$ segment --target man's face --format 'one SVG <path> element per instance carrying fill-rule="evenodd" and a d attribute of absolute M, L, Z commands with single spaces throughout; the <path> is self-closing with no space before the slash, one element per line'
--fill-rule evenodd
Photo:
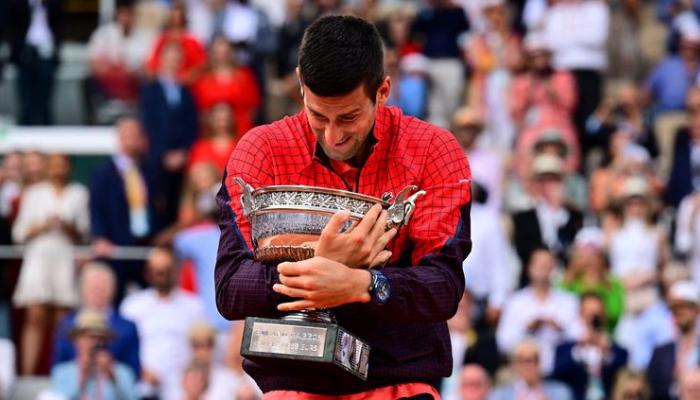
<path fill-rule="evenodd" d="M 551 277 L 554 267 L 554 261 L 552 256 L 549 252 L 542 250 L 537 250 L 531 257 L 529 268 L 530 279 L 533 285 L 549 286 Z"/>
<path fill-rule="evenodd" d="M 516 374 L 528 384 L 532 385 L 538 383 L 540 379 L 539 364 L 539 353 L 536 347 L 525 346 L 522 348 L 517 350 L 515 355 L 513 357 L 513 366 Z"/>
<path fill-rule="evenodd" d="M 347 161 L 362 155 L 368 137 L 374 125 L 377 107 L 385 103 L 390 91 L 390 81 L 387 77 L 382 83 L 373 102 L 368 96 L 362 84 L 348 94 L 334 97 L 324 97 L 315 95 L 306 85 L 302 86 L 304 101 L 304 108 L 311 128 L 315 134 L 318 142 L 324 152 L 332 160 Z"/>
<path fill-rule="evenodd" d="M 150 284 L 160 292 L 168 293 L 176 284 L 175 268 L 175 260 L 172 254 L 162 250 L 157 249 L 152 251 L 148 259 L 147 270 L 147 277 Z"/>
<path fill-rule="evenodd" d="M 460 389 L 460 395 L 462 400 L 485 400 L 488 396 L 490 388 L 488 377 L 481 367 L 471 365 L 463 368 L 461 376 Z"/>
<path fill-rule="evenodd" d="M 81 289 L 83 302 L 89 309 L 100 310 L 104 309 L 110 305 L 113 298 L 114 289 L 112 281 L 103 274 L 90 274 L 85 276 Z"/>
<path fill-rule="evenodd" d="M 690 332 L 695 327 L 698 316 L 698 306 L 690 302 L 677 299 L 669 299 L 669 307 L 671 311 L 678 330 L 682 333 Z"/>
<path fill-rule="evenodd" d="M 118 124 L 118 132 L 119 144 L 122 152 L 127 156 L 137 158 L 145 154 L 148 146 L 147 140 L 142 131 L 140 123 L 134 119 L 125 119 Z"/>

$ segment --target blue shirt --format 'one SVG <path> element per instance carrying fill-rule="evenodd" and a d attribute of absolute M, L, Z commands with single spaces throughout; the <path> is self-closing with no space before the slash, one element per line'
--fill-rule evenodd
<path fill-rule="evenodd" d="M 196 282 L 199 295 L 203 302 L 208 322 L 212 324 L 220 331 L 228 331 L 231 326 L 231 322 L 222 317 L 217 308 L 215 294 L 215 280 L 214 275 L 220 232 L 217 226 L 211 222 L 186 229 L 179 233 L 174 240 L 174 248 L 179 257 L 183 259 L 189 259 L 193 262 L 196 272 Z"/>
<path fill-rule="evenodd" d="M 68 399 L 80 399 L 84 398 L 104 400 L 136 400 L 138 397 L 136 391 L 136 382 L 132 371 L 127 367 L 120 363 L 114 363 L 114 382 L 103 377 L 89 379 L 82 393 L 80 386 L 80 375 L 77 363 L 73 361 L 57 364 L 51 371 L 51 389 L 56 392 L 61 394 Z"/>
<path fill-rule="evenodd" d="M 655 107 L 657 112 L 682 111 L 685 109 L 685 101 L 687 90 L 696 82 L 698 71 L 688 71 L 682 60 L 676 56 L 672 56 L 666 58 L 661 62 L 656 67 L 649 78 L 647 85 L 652 94 L 655 101 Z"/>

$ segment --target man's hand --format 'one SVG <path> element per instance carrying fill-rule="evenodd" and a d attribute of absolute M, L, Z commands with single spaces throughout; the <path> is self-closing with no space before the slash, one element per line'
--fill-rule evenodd
<path fill-rule="evenodd" d="M 300 299 L 300 300 L 279 304 L 277 308 L 281 311 L 293 311 L 312 308 L 330 308 L 350 303 L 359 302 L 365 303 L 371 301 L 368 289 L 371 283 L 371 275 L 368 271 L 360 269 L 354 269 L 335 261 L 316 256 L 310 259 L 297 262 L 285 262 L 278 265 L 280 283 L 273 286 L 274 291 L 287 296 Z"/>
<path fill-rule="evenodd" d="M 333 215 L 322 232 L 315 248 L 315 256 L 322 257 L 335 261 L 352 268 L 370 268 L 382 265 L 390 259 L 392 253 L 385 249 L 390 240 L 397 234 L 396 228 L 386 231 L 387 213 L 379 204 L 375 204 L 358 224 L 348 232 L 340 233 L 340 229 L 350 220 L 350 214 L 346 212 L 339 212 Z"/>
<path fill-rule="evenodd" d="M 96 238 L 93 242 L 93 252 L 96 257 L 101 258 L 99 257 L 106 258 L 111 258 L 114 252 L 114 246 L 112 242 L 104 238 Z"/>

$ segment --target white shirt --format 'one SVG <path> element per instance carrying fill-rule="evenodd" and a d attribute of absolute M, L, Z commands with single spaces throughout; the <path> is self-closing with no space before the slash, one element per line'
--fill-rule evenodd
<path fill-rule="evenodd" d="M 564 208 L 555 208 L 543 201 L 540 201 L 536 204 L 535 209 L 543 241 L 551 249 L 557 251 L 561 249 L 561 246 L 559 240 L 559 229 L 568 222 L 570 216 L 568 211 Z"/>
<path fill-rule="evenodd" d="M 623 278 L 632 274 L 640 272 L 648 274 L 652 274 L 656 272 L 659 259 L 659 234 L 656 228 L 648 226 L 643 221 L 628 221 L 617 231 L 612 235 L 610 245 L 609 251 L 612 274 L 619 278 Z"/>
<path fill-rule="evenodd" d="M 8 399 L 13 385 L 16 378 L 15 370 L 16 368 L 15 349 L 11 341 L 0 337 L 0 398 L 4 399 Z"/>
<path fill-rule="evenodd" d="M 527 327 L 534 320 L 543 318 L 554 320 L 564 331 L 560 332 L 550 327 L 542 328 L 531 336 L 540 344 L 540 365 L 543 372 L 547 375 L 553 369 L 554 353 L 555 347 L 564 339 L 575 339 L 578 332 L 582 331 L 580 327 L 581 323 L 578 314 L 578 301 L 576 297 L 560 289 L 552 288 L 544 300 L 537 299 L 531 287 L 526 287 L 516 292 L 506 301 L 501 319 L 497 328 L 496 337 L 499 349 L 504 353 L 508 354 L 512 352 L 520 342 L 528 337 Z"/>
<path fill-rule="evenodd" d="M 113 64 L 121 64 L 126 66 L 130 71 L 134 72 L 142 68 L 147 58 L 154 41 L 154 35 L 150 34 L 144 30 L 133 28 L 130 35 L 126 36 L 122 28 L 117 24 L 113 22 L 98 27 L 93 33 L 88 44 L 88 53 L 90 59 L 98 59 L 107 61 Z"/>
<path fill-rule="evenodd" d="M 54 49 L 54 38 L 48 23 L 48 14 L 46 9 L 41 0 L 29 0 L 29 4 L 32 10 L 30 24 L 26 36 L 26 43 L 37 48 L 38 51 L 42 58 L 49 58 L 53 55 Z"/>
<path fill-rule="evenodd" d="M 166 400 L 177 398 L 181 385 L 179 379 L 190 358 L 188 335 L 192 324 L 205 320 L 203 304 L 198 297 L 175 288 L 170 296 L 165 298 L 159 296 L 156 290 L 151 287 L 132 294 L 125 298 L 120 308 L 121 314 L 136 324 L 140 341 L 140 359 L 143 368 L 155 372 L 161 380 L 161 396 Z"/>
<path fill-rule="evenodd" d="M 695 219 L 691 219 L 692 214 L 697 193 L 691 193 L 682 200 L 678 209 L 676 219 L 677 223 L 676 228 L 675 243 L 675 247 L 678 252 L 688 254 L 689 258 L 688 263 L 693 281 L 700 286 L 700 212 L 695 217 Z"/>
<path fill-rule="evenodd" d="M 500 222 L 498 213 L 481 204 L 473 203 L 471 211 L 471 223 L 473 247 L 471 252 L 463 264 L 467 287 L 470 292 L 477 298 L 488 298 L 488 305 L 498 309 L 502 307 L 513 286 L 514 268 L 509 257 L 511 250 Z"/>
<path fill-rule="evenodd" d="M 256 40 L 259 18 L 253 7 L 241 5 L 230 1 L 226 8 L 226 12 L 224 26 L 224 33 L 231 42 L 239 42 L 252 43 Z"/>
<path fill-rule="evenodd" d="M 488 196 L 486 205 L 494 211 L 500 211 L 502 206 L 503 167 L 503 163 L 501 157 L 495 152 L 478 145 L 474 148 L 468 151 L 467 154 L 472 173 L 472 179 L 485 187 L 488 192 Z"/>
<path fill-rule="evenodd" d="M 608 36 L 610 13 L 607 3 L 600 0 L 570 0 L 565 2 L 557 3 L 549 9 L 545 18 L 544 29 L 545 37 L 553 52 L 553 64 L 556 69 L 574 70 L 579 69 L 589 69 L 601 71 L 607 68 L 607 54 L 606 45 Z"/>

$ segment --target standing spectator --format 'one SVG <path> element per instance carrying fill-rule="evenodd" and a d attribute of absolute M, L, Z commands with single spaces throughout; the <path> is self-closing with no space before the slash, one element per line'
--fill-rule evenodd
<path fill-rule="evenodd" d="M 205 112 L 211 110 L 214 106 L 223 102 L 231 106 L 236 124 L 235 131 L 239 137 L 252 128 L 261 104 L 261 94 L 255 76 L 250 68 L 239 64 L 236 59 L 230 42 L 223 36 L 216 36 L 212 41 L 209 52 L 209 64 L 206 71 L 193 87 L 193 91 L 199 110 Z"/>
<path fill-rule="evenodd" d="M 12 245 L 12 237 L 11 235 L 12 223 L 16 215 L 17 207 L 22 188 L 22 173 L 21 169 L 22 157 L 21 153 L 17 152 L 8 152 L 4 156 L 0 165 L 0 244 L 5 245 Z M 11 280 L 10 266 L 14 264 L 15 260 L 4 260 L 0 262 L 0 337 L 10 337 L 10 333 L 12 329 L 10 322 L 10 304 L 12 296 L 12 291 L 10 287 Z"/>
<path fill-rule="evenodd" d="M 423 9 L 417 16 L 412 27 L 412 33 L 423 46 L 423 54 L 430 59 L 429 73 L 432 84 L 428 102 L 428 116 L 430 122 L 439 126 L 447 127 L 453 114 L 459 106 L 464 95 L 465 69 L 460 57 L 458 38 L 469 30 L 469 25 L 466 15 L 461 7 L 455 5 L 449 0 L 429 0 L 427 8 Z"/>
<path fill-rule="evenodd" d="M 99 114 L 111 107 L 114 113 L 125 112 L 137 104 L 139 79 L 142 75 L 145 61 L 153 41 L 152 36 L 145 30 L 135 26 L 134 15 L 134 0 L 119 0 L 116 5 L 116 13 L 114 21 L 98 27 L 91 37 L 88 46 L 88 51 L 90 74 L 88 81 L 88 105 L 95 114 L 91 120 L 102 122 Z"/>
<path fill-rule="evenodd" d="M 547 42 L 551 46 L 554 68 L 570 71 L 574 76 L 576 81 L 577 95 L 575 117 L 575 126 L 583 149 L 584 159 L 590 146 L 587 138 L 584 134 L 586 120 L 593 113 L 601 99 L 603 87 L 602 76 L 608 65 L 606 45 L 608 39 L 609 19 L 609 6 L 604 0 L 555 0 L 545 16 L 544 30 Z"/>
<path fill-rule="evenodd" d="M 562 290 L 552 286 L 552 276 L 555 266 L 555 257 L 550 251 L 541 249 L 534 252 L 527 267 L 530 278 L 530 285 L 516 292 L 506 301 L 502 317 L 496 332 L 498 346 L 501 352 L 508 354 L 516 350 L 518 343 L 530 336 L 535 338 L 539 346 L 538 364 L 544 374 L 549 374 L 552 370 L 554 358 L 554 349 L 562 340 L 575 334 L 580 331 L 577 310 L 577 299 L 572 295 Z"/>
<path fill-rule="evenodd" d="M 552 378 L 566 384 L 572 390 L 573 398 L 577 400 L 610 398 L 612 391 L 613 385 L 619 370 L 627 364 L 628 352 L 611 340 L 606 331 L 606 317 L 602 298 L 592 292 L 587 292 L 580 297 L 580 312 L 584 330 L 580 340 L 565 341 L 556 348 L 554 368 Z"/>
<path fill-rule="evenodd" d="M 556 131 L 567 146 L 567 166 L 570 172 L 579 167 L 579 143 L 572 123 L 573 113 L 576 105 L 577 89 L 573 75 L 567 71 L 553 69 L 551 63 L 551 51 L 542 35 L 530 34 L 525 41 L 525 56 L 527 60 L 527 71 L 515 78 L 511 99 L 511 111 L 519 133 L 517 139 L 517 158 L 526 165 L 530 165 L 527 161 L 531 159 L 533 146 L 541 137 L 551 131 Z"/>
<path fill-rule="evenodd" d="M 681 128 L 676 136 L 673 154 L 673 161 L 669 178 L 664 198 L 666 203 L 674 207 L 678 207 L 682 199 L 696 190 L 700 189 L 700 155 L 700 122 L 700 112 L 694 110 L 689 117 L 689 123 L 687 127 Z M 700 87 L 692 89 L 690 93 L 696 92 L 700 93 Z"/>
<path fill-rule="evenodd" d="M 475 364 L 467 364 L 461 370 L 460 377 L 459 400 L 487 400 L 491 387 L 490 379 L 483 367 Z"/>
<path fill-rule="evenodd" d="M 691 400 L 695 399 L 700 398 L 700 368 L 696 367 L 687 369 L 680 378 L 680 400 Z"/>
<path fill-rule="evenodd" d="M 120 119 L 116 125 L 118 140 L 118 153 L 93 173 L 90 186 L 90 215 L 93 250 L 97 257 L 109 260 L 117 278 L 114 304 L 118 305 L 124 296 L 127 283 L 134 281 L 144 286 L 143 273 L 143 265 L 142 261 L 110 260 L 114 254 L 114 246 L 135 246 L 145 244 L 157 230 L 153 207 L 155 180 L 154 171 L 144 159 L 147 151 L 148 142 L 137 119 L 127 116 Z"/>
<path fill-rule="evenodd" d="M 312 21 L 312 15 L 306 11 L 304 0 L 286 0 L 286 11 L 284 21 L 278 32 L 278 45 L 276 55 L 276 73 L 277 77 L 281 82 L 285 105 L 283 106 L 282 113 L 295 113 L 301 106 L 303 101 L 301 97 L 299 83 L 295 72 L 298 62 L 298 53 L 303 33 Z"/>
<path fill-rule="evenodd" d="M 61 154 L 53 154 L 48 157 L 47 166 L 47 180 L 28 187 L 23 193 L 18 215 L 13 227 L 13 237 L 17 243 L 26 244 L 18 285 L 12 298 L 16 306 L 26 308 L 26 315 L 22 333 L 21 351 L 22 359 L 21 370 L 24 375 L 34 373 L 41 352 L 44 333 L 54 327 L 69 308 L 75 306 L 79 300 L 75 281 L 75 266 L 73 244 L 83 242 L 89 230 L 88 193 L 84 186 L 69 181 L 71 171 L 69 157 Z"/>
<path fill-rule="evenodd" d="M 195 140 L 190 151 L 187 164 L 190 171 L 194 165 L 201 163 L 209 163 L 215 166 L 222 175 L 230 155 L 237 143 L 240 137 L 236 133 L 237 122 L 229 104 L 223 102 L 213 105 L 205 115 L 205 126 L 202 135 Z"/>
<path fill-rule="evenodd" d="M 515 378 L 513 382 L 496 388 L 489 397 L 490 400 L 533 399 L 571 400 L 572 396 L 570 390 L 565 386 L 557 382 L 544 380 L 541 371 L 540 351 L 536 342 L 527 340 L 519 343 L 511 353 L 511 364 L 515 374 Z"/>
<path fill-rule="evenodd" d="M 174 44 L 180 48 L 180 60 L 171 73 L 170 79 L 180 84 L 188 85 L 195 82 L 205 65 L 206 61 L 206 53 L 204 48 L 197 38 L 187 31 L 187 22 L 186 9 L 182 1 L 175 1 L 171 6 L 164 30 L 155 42 L 146 64 L 147 71 L 155 77 L 162 74 L 163 59 L 166 53 L 166 49 Z"/>
<path fill-rule="evenodd" d="M 677 336 L 675 340 L 655 348 L 647 370 L 647 378 L 650 384 L 654 399 L 662 400 L 676 398 L 678 394 L 678 383 L 686 371 L 690 371 L 699 364 L 698 351 L 700 344 L 698 337 L 697 323 L 700 312 L 700 289 L 693 283 L 689 281 L 678 281 L 670 287 L 667 299 L 668 305 L 673 315 Z"/>
<path fill-rule="evenodd" d="M 411 53 L 399 59 L 395 48 L 385 50 L 385 61 L 387 73 L 395 84 L 392 88 L 390 96 L 386 105 L 398 105 L 406 115 L 410 115 L 419 118 L 424 118 L 429 89 L 429 82 L 427 77 L 429 66 L 429 61 L 426 57 L 419 53 Z"/>
<path fill-rule="evenodd" d="M 622 0 L 612 8 L 610 30 L 607 46 L 609 65 L 607 77 L 613 83 L 630 81 L 637 85 L 646 77 L 650 63 L 643 51 L 642 40 L 642 29 L 644 22 L 644 2 L 639 0 Z"/>
<path fill-rule="evenodd" d="M 651 398 L 649 388 L 643 373 L 637 372 L 627 369 L 621 371 L 618 375 L 613 391 L 612 400 L 647 400 Z"/>
<path fill-rule="evenodd" d="M 28 150 L 23 153 L 21 164 L 23 183 L 25 187 L 44 181 L 46 177 L 46 158 L 44 154 L 36 150 Z"/>
<path fill-rule="evenodd" d="M 17 97 L 19 105 L 18 123 L 22 125 L 49 125 L 53 123 L 52 104 L 55 75 L 59 61 L 59 52 L 62 40 L 61 33 L 61 24 L 63 19 L 62 0 L 7 0 L 6 12 L 12 17 L 7 19 L 6 28 L 10 46 L 10 60 L 17 69 Z"/>
<path fill-rule="evenodd" d="M 605 321 L 608 332 L 612 332 L 616 326 L 619 319 L 622 315 L 624 308 L 624 288 L 618 278 L 611 276 L 609 269 L 609 262 L 605 253 L 605 237 L 603 231 L 596 227 L 586 227 L 579 231 L 575 238 L 572 255 L 561 285 L 565 289 L 579 296 L 587 292 L 596 293 L 603 301 L 606 316 Z"/>
<path fill-rule="evenodd" d="M 198 119 L 194 99 L 189 89 L 177 82 L 176 75 L 182 63 L 182 47 L 173 41 L 164 46 L 160 55 L 160 64 L 157 78 L 143 89 L 140 106 L 140 117 L 149 140 L 148 160 L 158 171 L 159 186 L 153 194 L 159 220 L 168 225 L 176 220 L 178 204 L 188 152 L 197 135 Z"/>
<path fill-rule="evenodd" d="M 210 390 L 209 373 L 206 365 L 196 362 L 191 363 L 183 370 L 181 388 L 182 394 L 180 397 L 184 400 L 202 400 Z"/>
<path fill-rule="evenodd" d="M 116 279 L 114 273 L 107 265 L 97 262 L 92 262 L 82 267 L 80 286 L 81 297 L 82 303 L 80 309 L 69 314 L 59 324 L 55 338 L 53 364 L 69 361 L 75 357 L 75 348 L 70 339 L 70 331 L 74 325 L 77 317 L 81 312 L 86 311 L 97 313 L 104 317 L 110 329 L 115 335 L 109 346 L 110 351 L 118 361 L 129 367 L 135 376 L 140 376 L 139 346 L 139 340 L 136 327 L 133 322 L 125 319 L 112 307 L 116 285 Z"/>
<path fill-rule="evenodd" d="M 677 252 L 686 256 L 690 272 L 691 278 L 696 285 L 700 286 L 700 189 L 683 198 L 676 215 L 676 221 L 675 248 Z"/>
<path fill-rule="evenodd" d="M 663 176 L 667 175 L 672 161 L 672 154 L 676 132 L 685 122 L 686 97 L 690 88 L 694 85 L 700 69 L 700 35 L 685 35 L 681 38 L 679 51 L 677 55 L 669 55 L 660 62 L 652 72 L 647 82 L 647 88 L 648 96 L 653 103 L 655 114 L 655 124 L 654 129 L 659 147 L 660 155 L 660 171 Z"/>
<path fill-rule="evenodd" d="M 566 204 L 565 188 L 563 182 L 565 174 L 562 161 L 559 157 L 547 154 L 539 155 L 534 161 L 532 169 L 533 177 L 533 206 L 529 209 L 515 213 L 513 217 L 515 248 L 522 265 L 527 265 L 535 249 L 545 247 L 551 249 L 561 260 L 565 260 L 569 247 L 572 243 L 577 232 L 581 229 L 583 222 L 583 216 L 579 211 Z M 521 287 L 527 283 L 527 277 L 525 273 L 521 273 L 520 282 Z"/>
<path fill-rule="evenodd" d="M 75 357 L 70 361 L 59 364 L 51 369 L 51 387 L 56 393 L 70 399 L 137 400 L 137 395 L 135 391 L 136 385 L 134 374 L 127 366 L 113 360 L 113 356 L 108 349 L 108 344 L 114 337 L 114 333 L 110 329 L 105 319 L 101 314 L 88 311 L 83 311 L 76 319 L 70 334 L 73 340 L 76 351 Z"/>
<path fill-rule="evenodd" d="M 0 399 L 9 399 L 16 379 L 16 360 L 14 344 L 8 338 L 0 338 Z"/>
<path fill-rule="evenodd" d="M 486 27 L 484 31 L 474 34 L 467 42 L 464 50 L 467 63 L 470 67 L 472 74 L 469 87 L 469 97 L 468 104 L 476 108 L 485 116 L 486 138 L 491 146 L 503 152 L 509 151 L 512 146 L 515 131 L 508 102 L 512 83 L 511 78 L 512 72 L 520 65 L 520 40 L 510 27 L 507 6 L 504 0 L 488 0 L 483 3 L 483 13 L 486 19 Z"/>
<path fill-rule="evenodd" d="M 141 395 L 159 395 L 162 400 L 178 399 L 180 389 L 179 378 L 190 356 L 187 343 L 189 330 L 194 323 L 204 318 L 203 307 L 199 298 L 176 287 L 178 276 L 178 268 L 174 254 L 169 248 L 157 247 L 150 252 L 147 261 L 146 278 L 151 287 L 134 293 L 126 297 L 120 308 L 121 314 L 128 319 L 134 321 L 137 326 L 141 342 L 140 348 L 143 382 L 149 386 L 149 391 Z"/>

